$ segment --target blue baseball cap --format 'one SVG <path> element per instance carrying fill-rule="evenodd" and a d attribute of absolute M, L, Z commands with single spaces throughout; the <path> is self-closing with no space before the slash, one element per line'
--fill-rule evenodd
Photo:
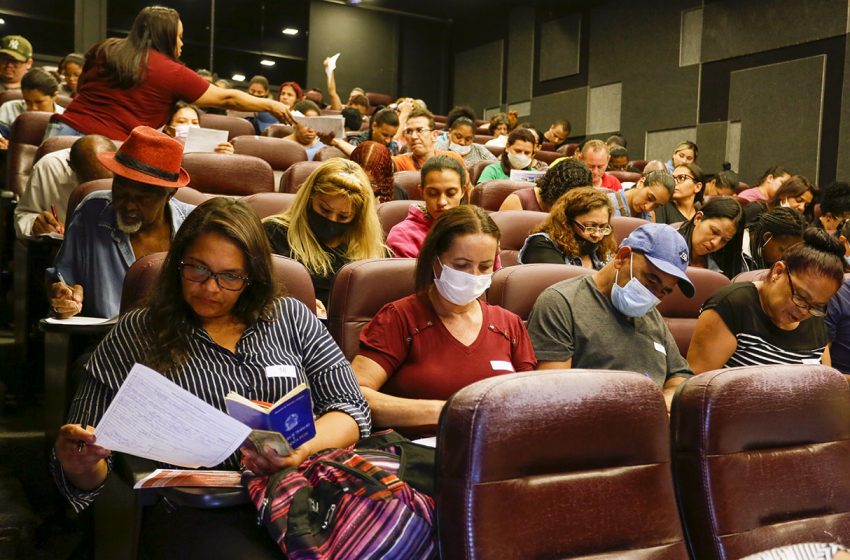
<path fill-rule="evenodd" d="M 621 243 L 621 247 L 629 247 L 642 254 L 656 267 L 663 272 L 678 277 L 678 285 L 683 294 L 690 299 L 694 294 L 694 286 L 686 274 L 686 270 L 689 263 L 689 252 L 685 239 L 673 228 L 667 224 L 647 223 L 637 228 Z"/>

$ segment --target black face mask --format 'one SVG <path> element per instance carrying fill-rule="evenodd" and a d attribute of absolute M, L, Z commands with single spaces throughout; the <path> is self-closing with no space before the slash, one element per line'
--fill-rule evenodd
<path fill-rule="evenodd" d="M 353 223 L 353 221 L 344 223 L 330 220 L 319 214 L 312 208 L 312 205 L 307 205 L 307 220 L 310 228 L 319 241 L 325 243 L 346 233 Z"/>
<path fill-rule="evenodd" d="M 582 256 L 594 254 L 599 246 L 599 242 L 592 242 L 577 235 L 575 238 L 579 246 L 579 251 Z"/>

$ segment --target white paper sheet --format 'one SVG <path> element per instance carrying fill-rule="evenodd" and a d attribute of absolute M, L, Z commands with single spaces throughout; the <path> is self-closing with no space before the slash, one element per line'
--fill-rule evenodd
<path fill-rule="evenodd" d="M 510 180 L 515 181 L 521 181 L 535 183 L 546 173 L 544 171 L 528 170 L 520 170 L 512 169 L 510 173 Z"/>
<path fill-rule="evenodd" d="M 76 325 L 80 326 L 101 325 L 113 324 L 117 323 L 118 316 L 110 318 L 105 318 L 82 316 L 77 315 L 69 318 L 63 319 L 51 317 L 46 318 L 45 322 L 50 324 L 65 325 Z"/>
<path fill-rule="evenodd" d="M 437 436 L 432 436 L 434 437 L 429 437 L 412 440 L 412 442 L 425 446 L 429 447 L 436 448 L 437 444 Z"/>
<path fill-rule="evenodd" d="M 326 74 L 329 80 L 336 67 L 337 61 L 341 53 L 337 53 L 332 56 L 328 58 L 328 64 L 326 68 Z"/>
<path fill-rule="evenodd" d="M 292 112 L 293 118 L 297 123 L 305 125 L 320 134 L 333 133 L 336 138 L 345 138 L 344 123 L 344 118 L 340 115 L 331 115 L 312 117 L 300 116 Z"/>
<path fill-rule="evenodd" d="M 149 368 L 136 363 L 118 391 L 95 430 L 98 445 L 114 451 L 122 452 L 166 463 L 192 468 L 214 466 L 224 461 L 245 441 L 251 429 L 173 383 L 164 376 Z"/>
<path fill-rule="evenodd" d="M 226 142 L 228 138 L 228 132 L 224 130 L 211 129 L 196 127 L 189 127 L 188 136 L 184 148 L 184 153 L 203 152 L 214 152 L 216 147 L 220 144 Z"/>

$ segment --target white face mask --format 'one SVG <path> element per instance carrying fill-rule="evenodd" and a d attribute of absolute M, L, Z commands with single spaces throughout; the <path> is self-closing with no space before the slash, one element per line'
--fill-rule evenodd
<path fill-rule="evenodd" d="M 660 300 L 633 275 L 632 270 L 632 256 L 630 256 L 630 274 L 631 278 L 627 284 L 623 287 L 618 286 L 618 269 L 615 275 L 615 281 L 612 287 L 611 297 L 613 306 L 622 313 L 629 317 L 642 317 L 659 304 Z"/>
<path fill-rule="evenodd" d="M 531 157 L 527 155 L 521 154 L 516 154 L 511 152 L 507 152 L 507 156 L 510 164 L 513 169 L 524 169 L 528 167 L 531 163 Z"/>
<path fill-rule="evenodd" d="M 493 273 L 482 275 L 475 275 L 453 269 L 442 264 L 438 258 L 442 271 L 440 278 L 435 276 L 434 283 L 437 290 L 443 298 L 456 305 L 466 305 L 481 296 L 490 286 Z"/>
<path fill-rule="evenodd" d="M 179 124 L 174 126 L 175 134 L 175 139 L 185 144 L 188 137 L 190 127 L 191 128 L 200 128 L 200 125 L 183 124 Z"/>
<path fill-rule="evenodd" d="M 472 149 L 472 145 L 463 146 L 455 143 L 451 142 L 449 147 L 451 151 L 455 152 L 463 156 L 467 155 Z"/>

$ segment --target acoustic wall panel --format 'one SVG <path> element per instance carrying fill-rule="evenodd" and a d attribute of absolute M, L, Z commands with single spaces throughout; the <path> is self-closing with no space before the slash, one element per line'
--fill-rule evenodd
<path fill-rule="evenodd" d="M 712 123 L 698 124 L 696 134 L 696 142 L 699 148 L 698 164 L 705 173 L 713 174 L 721 171 L 723 162 L 726 161 L 726 156 L 727 134 L 728 123 L 724 121 Z"/>
<path fill-rule="evenodd" d="M 507 65 L 508 72 L 506 93 L 508 102 L 524 101 L 530 99 L 532 95 L 532 78 L 534 55 L 534 43 L 535 15 L 533 6 L 520 5 L 511 8 L 510 13 Z"/>
<path fill-rule="evenodd" d="M 702 26 L 703 22 L 703 10 L 701 9 L 687 10 L 682 12 L 682 17 L 680 47 L 680 55 L 679 66 L 685 66 L 699 64 L 701 55 Z"/>
<path fill-rule="evenodd" d="M 539 79 L 543 81 L 573 75 L 579 73 L 581 21 L 581 14 L 575 13 L 562 18 L 544 23 L 540 28 L 540 42 L 541 46 Z"/>
<path fill-rule="evenodd" d="M 455 54 L 453 105 L 468 105 L 474 108 L 476 113 L 481 113 L 484 109 L 500 105 L 502 101 L 502 93 L 504 54 L 504 40 L 500 40 L 487 43 Z"/>
<path fill-rule="evenodd" d="M 622 82 L 590 88 L 588 107 L 588 117 L 587 134 L 611 133 L 621 131 Z"/>
<path fill-rule="evenodd" d="M 695 127 L 684 128 L 654 131 L 647 131 L 645 141 L 646 149 L 645 154 L 643 159 L 652 160 L 658 160 L 665 162 L 671 159 L 675 146 L 684 140 L 695 140 L 697 131 Z M 631 159 L 638 159 L 639 154 L 635 153 L 630 153 Z"/>
<path fill-rule="evenodd" d="M 845 51 L 843 81 L 841 92 L 842 96 L 840 115 L 838 154 L 836 174 L 838 180 L 845 181 L 850 180 L 850 41 L 845 41 Z"/>
<path fill-rule="evenodd" d="M 729 119 L 741 121 L 741 160 L 739 172 L 742 180 L 751 182 L 770 166 L 781 163 L 797 173 L 816 180 L 818 175 L 825 68 L 825 56 L 821 55 L 733 72 L 730 79 Z"/>
<path fill-rule="evenodd" d="M 544 96 L 535 97 L 531 104 L 531 121 L 542 130 L 548 129 L 549 124 L 560 119 L 568 119 L 572 127 L 571 136 L 585 136 L 586 128 L 588 97 L 588 88 L 583 87 Z"/>
<path fill-rule="evenodd" d="M 741 121 L 734 121 L 729 123 L 727 130 L 725 162 L 726 161 L 730 162 L 732 170 L 738 172 L 740 168 L 741 129 Z"/>

